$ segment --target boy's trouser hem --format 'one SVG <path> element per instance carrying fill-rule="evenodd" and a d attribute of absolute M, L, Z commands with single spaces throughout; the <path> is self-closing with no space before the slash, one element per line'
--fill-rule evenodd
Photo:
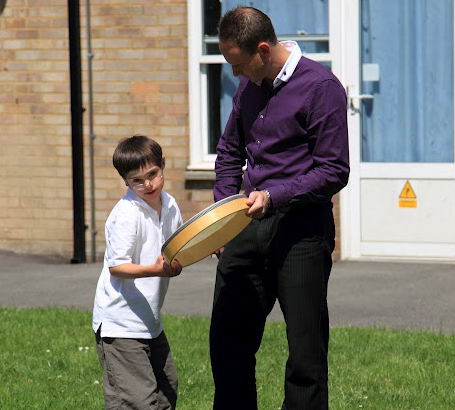
<path fill-rule="evenodd" d="M 170 410 L 176 408 L 177 392 L 177 374 L 168 342 L 164 331 L 155 339 L 137 339 L 100 337 L 100 328 L 96 334 L 97 351 L 103 371 L 103 384 L 106 409 Z"/>

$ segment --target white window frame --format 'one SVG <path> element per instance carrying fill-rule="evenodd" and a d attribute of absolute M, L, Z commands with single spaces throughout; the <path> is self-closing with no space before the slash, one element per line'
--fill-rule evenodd
<path fill-rule="evenodd" d="M 189 110 L 190 156 L 188 168 L 189 171 L 209 171 L 214 169 L 216 154 L 208 154 L 208 108 L 207 103 L 208 89 L 207 64 L 228 64 L 222 55 L 203 55 L 203 0 L 188 0 L 187 4 L 188 42 L 188 66 Z M 329 53 L 308 53 L 303 55 L 313 60 L 321 62 L 331 62 L 333 70 L 337 75 L 339 58 L 334 58 L 334 53 L 338 53 L 338 47 L 333 45 L 334 36 L 330 34 L 334 32 L 333 22 L 337 24 L 338 20 L 332 9 L 331 5 L 338 2 L 333 0 L 329 4 Z"/>

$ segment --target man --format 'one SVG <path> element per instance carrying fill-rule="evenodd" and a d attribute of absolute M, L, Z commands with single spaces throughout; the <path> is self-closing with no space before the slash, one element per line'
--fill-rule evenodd
<path fill-rule="evenodd" d="M 327 68 L 304 57 L 295 42 L 278 43 L 271 20 L 258 9 L 247 7 L 238 7 L 226 13 L 219 24 L 220 51 L 231 66 L 235 76 L 241 76 L 240 83 L 233 100 L 233 109 L 217 148 L 215 196 L 216 201 L 239 192 L 243 181 L 249 208 L 248 213 L 253 219 L 246 229 L 229 243 L 221 254 L 218 264 L 210 336 L 210 350 L 215 388 L 214 409 L 257 409 L 255 377 L 255 354 L 259 348 L 266 319 L 277 298 L 284 315 L 289 351 L 285 374 L 285 396 L 282 409 L 324 409 L 328 407 L 327 372 L 327 357 L 329 333 L 327 302 L 327 285 L 332 263 L 331 256 L 334 246 L 334 230 L 331 197 L 347 184 L 349 171 L 345 92 L 341 84 Z"/>

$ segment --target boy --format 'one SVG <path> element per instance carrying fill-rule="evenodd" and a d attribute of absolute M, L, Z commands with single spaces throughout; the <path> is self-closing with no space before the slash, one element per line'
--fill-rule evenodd
<path fill-rule="evenodd" d="M 129 189 L 112 210 L 105 224 L 106 248 L 103 267 L 96 290 L 93 314 L 93 329 L 96 334 L 97 351 L 103 368 L 105 405 L 109 409 L 175 409 L 177 395 L 177 377 L 169 346 L 160 319 L 160 311 L 169 283 L 169 278 L 177 275 L 183 270 L 179 262 L 173 262 L 171 266 L 165 262 L 161 254 L 161 245 L 181 224 L 181 215 L 174 198 L 162 190 L 164 183 L 163 173 L 165 162 L 160 145 L 150 138 L 143 136 L 134 136 L 120 141 L 113 155 L 113 164 Z"/>

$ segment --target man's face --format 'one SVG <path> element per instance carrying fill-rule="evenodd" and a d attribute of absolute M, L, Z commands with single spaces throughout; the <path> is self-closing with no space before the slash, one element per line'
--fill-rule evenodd
<path fill-rule="evenodd" d="M 240 75 L 245 77 L 255 84 L 260 85 L 262 81 L 266 76 L 268 68 L 268 62 L 266 56 L 261 52 L 259 46 L 255 53 L 251 55 L 241 49 L 231 41 L 220 42 L 219 47 L 221 52 L 227 61 L 232 67 L 233 75 L 238 76 Z"/>

